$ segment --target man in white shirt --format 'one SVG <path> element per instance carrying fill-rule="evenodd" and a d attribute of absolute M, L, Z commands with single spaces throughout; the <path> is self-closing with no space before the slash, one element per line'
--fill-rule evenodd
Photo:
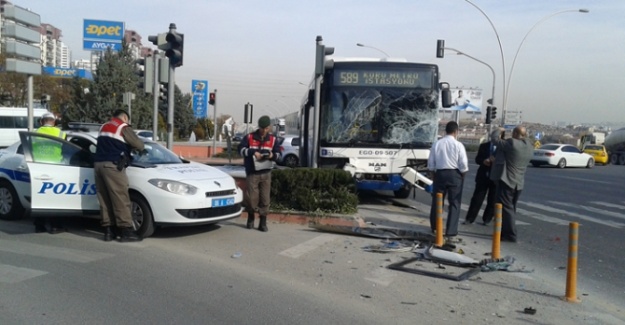
<path fill-rule="evenodd" d="M 433 183 L 433 194 L 430 216 L 431 229 L 434 232 L 436 228 L 436 193 L 442 193 L 443 197 L 447 196 L 449 204 L 445 233 L 447 240 L 453 240 L 451 237 L 457 236 L 462 194 L 464 176 L 468 171 L 468 161 L 464 145 L 457 140 L 459 127 L 455 121 L 449 121 L 446 126 L 446 135 L 433 144 L 430 153 L 428 161 L 428 166 Z"/>

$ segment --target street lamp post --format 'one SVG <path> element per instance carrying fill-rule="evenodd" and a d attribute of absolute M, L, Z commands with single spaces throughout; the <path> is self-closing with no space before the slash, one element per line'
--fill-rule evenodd
<path fill-rule="evenodd" d="M 508 82 L 505 89 L 505 101 L 504 106 L 507 106 L 507 103 L 510 85 L 517 57 L 525 41 L 531 32 L 543 22 L 548 19 L 554 16 L 565 13 L 572 12 L 587 13 L 590 11 L 587 9 L 570 9 L 566 10 L 559 11 L 544 17 L 533 25 L 526 34 L 519 45 L 513 59 L 508 78 Z"/>
<path fill-rule="evenodd" d="M 488 64 L 483 61 L 456 49 L 452 48 L 445 47 L 444 49 L 449 50 L 455 52 L 459 55 L 463 55 L 467 57 L 485 65 L 490 69 L 493 77 L 492 91 L 491 96 L 491 101 L 494 105 L 495 91 L 495 89 L 496 81 L 494 69 Z"/>
<path fill-rule="evenodd" d="M 378 48 L 371 46 L 370 46 L 360 43 L 355 44 L 360 47 L 370 48 L 378 51 L 382 53 L 388 58 L 390 57 L 386 52 Z"/>
<path fill-rule="evenodd" d="M 498 43 L 500 51 L 502 64 L 502 73 L 503 93 L 502 104 L 503 102 L 502 109 L 502 124 L 505 123 L 505 117 L 506 109 L 505 105 L 506 101 L 506 95 L 505 91 L 506 87 L 505 62 L 504 52 L 499 35 L 493 23 L 487 14 L 479 7 L 469 0 L 464 0 L 468 3 L 474 7 L 482 13 L 489 22 L 496 36 Z M 493 100 L 493 105 L 495 104 Z"/>

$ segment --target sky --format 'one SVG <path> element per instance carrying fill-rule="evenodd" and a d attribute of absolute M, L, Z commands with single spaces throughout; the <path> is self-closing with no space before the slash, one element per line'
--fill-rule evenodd
<path fill-rule="evenodd" d="M 607 122 L 625 124 L 625 101 L 616 98 L 622 94 L 625 76 L 625 0 L 380 0 L 306 1 L 281 0 L 267 1 L 241 0 L 123 0 L 94 1 L 74 0 L 13 0 L 14 4 L 31 10 L 40 15 L 42 23 L 49 23 L 62 30 L 62 41 L 70 47 L 73 59 L 89 58 L 89 53 L 82 50 L 83 19 L 123 21 L 127 29 L 136 30 L 142 37 L 144 46 L 152 46 L 147 36 L 167 32 L 170 23 L 175 23 L 179 32 L 185 35 L 183 66 L 176 69 L 176 84 L 185 92 L 190 92 L 192 79 L 208 80 L 211 91 L 217 89 L 217 115 L 227 114 L 242 123 L 244 104 L 254 105 L 254 122 L 262 114 L 277 116 L 296 111 L 312 79 L 314 70 L 316 36 L 322 36 L 324 45 L 334 47 L 336 57 L 383 57 L 404 58 L 411 62 L 438 64 L 442 81 L 459 88 L 482 88 L 489 99 L 493 86 L 493 76 L 487 64 L 495 71 L 495 102 L 500 114 L 504 103 L 504 82 L 508 89 L 506 110 L 520 111 L 523 121 L 550 124 L 555 121 L 601 124 Z M 445 46 L 466 53 L 487 65 L 447 49 L 444 58 L 436 58 L 437 39 L 445 39 Z M 577 9 L 588 9 L 590 13 L 579 13 Z M 358 42 L 369 47 L 357 47 Z"/>

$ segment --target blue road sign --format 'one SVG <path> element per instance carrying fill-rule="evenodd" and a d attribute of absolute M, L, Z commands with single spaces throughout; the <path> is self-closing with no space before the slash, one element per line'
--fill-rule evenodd
<path fill-rule="evenodd" d="M 204 118 L 208 117 L 208 89 L 209 89 L 207 80 L 192 80 L 192 87 L 191 87 L 193 95 L 193 110 L 195 118 Z"/>

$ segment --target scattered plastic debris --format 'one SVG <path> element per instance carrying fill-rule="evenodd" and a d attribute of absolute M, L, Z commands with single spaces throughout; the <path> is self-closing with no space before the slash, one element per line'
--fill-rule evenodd
<path fill-rule="evenodd" d="M 400 241 L 388 241 L 384 240 L 382 245 L 370 245 L 363 248 L 365 251 L 372 252 L 384 253 L 395 252 L 409 252 L 419 245 L 419 243 L 409 242 L 411 243 Z"/>
<path fill-rule="evenodd" d="M 527 314 L 532 315 L 536 314 L 536 309 L 535 309 L 531 307 L 528 307 L 524 309 L 524 313 Z"/>
<path fill-rule="evenodd" d="M 235 258 L 240 258 L 242 255 L 243 254 L 239 252 L 235 252 L 231 257 L 237 259 Z"/>
<path fill-rule="evenodd" d="M 364 298 L 370 299 L 372 297 L 369 295 L 362 294 L 360 295 L 363 299 Z"/>

